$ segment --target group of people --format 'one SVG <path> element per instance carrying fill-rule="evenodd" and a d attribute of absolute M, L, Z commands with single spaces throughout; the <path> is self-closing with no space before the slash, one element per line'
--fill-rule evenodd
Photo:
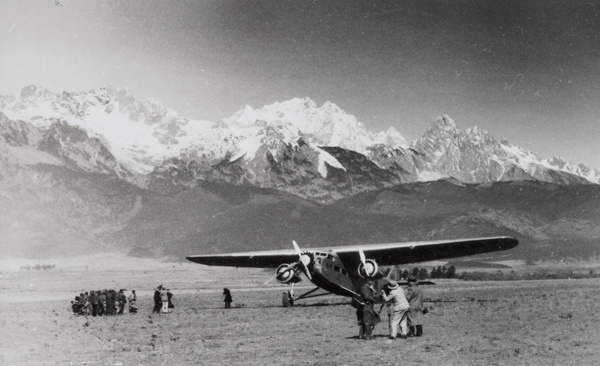
<path fill-rule="evenodd" d="M 395 281 L 389 281 L 383 286 L 382 291 L 378 291 L 375 287 L 375 282 L 372 278 L 367 280 L 361 289 L 361 296 L 353 298 L 353 303 L 357 309 L 357 313 L 358 323 L 360 327 L 359 334 L 359 338 L 368 340 L 373 339 L 372 332 L 376 324 L 381 321 L 379 314 L 386 304 L 388 308 L 389 330 L 389 339 L 413 337 L 419 337 L 423 335 L 423 328 L 422 321 L 424 308 L 423 303 L 423 292 L 418 283 L 416 277 L 408 277 L 408 285 L 406 289 L 401 288 Z M 378 303 L 382 304 L 378 312 L 375 307 Z"/>
<path fill-rule="evenodd" d="M 123 314 L 126 304 L 129 303 L 129 313 L 137 313 L 137 296 L 135 290 L 131 290 L 130 296 L 126 297 L 124 288 L 118 291 L 112 290 L 102 290 L 86 292 L 82 292 L 71 301 L 71 307 L 74 314 L 79 315 L 88 315 L 95 316 Z M 164 314 L 171 313 L 174 308 L 173 300 L 173 295 L 170 290 L 162 285 L 159 285 L 154 292 L 154 304 L 153 313 L 160 313 Z M 231 291 L 227 288 L 223 288 L 223 295 L 225 308 L 230 308 L 232 301 Z"/>
<path fill-rule="evenodd" d="M 137 313 L 137 295 L 133 289 L 128 298 L 125 294 L 125 290 L 121 288 L 118 292 L 112 289 L 108 290 L 100 290 L 80 293 L 75 299 L 71 301 L 71 306 L 72 310 L 75 315 L 88 315 L 92 316 L 115 315 L 119 315 L 124 313 L 125 305 L 129 302 L 129 313 Z"/>
<path fill-rule="evenodd" d="M 164 314 L 171 313 L 174 306 L 172 301 L 173 295 L 167 287 L 160 285 L 154 290 L 154 304 L 153 313 L 160 313 Z"/>

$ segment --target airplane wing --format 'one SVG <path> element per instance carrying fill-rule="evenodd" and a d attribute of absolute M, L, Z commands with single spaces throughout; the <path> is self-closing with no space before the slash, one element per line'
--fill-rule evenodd
<path fill-rule="evenodd" d="M 326 253 L 330 251 L 336 252 L 345 265 L 356 266 L 360 263 L 359 251 L 363 250 L 367 258 L 373 259 L 380 265 L 396 265 L 459 257 L 509 249 L 518 245 L 518 241 L 514 238 L 508 237 L 487 237 L 466 239 L 376 244 L 357 245 L 320 248 L 304 248 L 302 249 L 311 252 L 317 251 Z M 208 255 L 194 255 L 185 257 L 190 261 L 207 265 L 224 266 L 270 268 L 275 268 L 284 263 L 291 263 L 298 260 L 298 255 L 295 251 L 291 250 L 278 250 L 232 253 Z"/>
<path fill-rule="evenodd" d="M 193 262 L 207 265 L 220 266 L 248 267 L 265 268 L 275 268 L 284 263 L 290 263 L 298 261 L 298 255 L 295 250 L 271 250 L 269 251 L 239 252 L 240 253 L 229 253 L 209 255 L 197 255 L 187 256 L 186 259 Z"/>
<path fill-rule="evenodd" d="M 486 237 L 484 238 L 477 238 L 450 240 L 426 241 L 398 243 L 379 244 L 350 246 L 346 247 L 338 247 L 335 251 L 344 263 L 354 264 L 358 264 L 359 259 L 357 253 L 358 249 L 362 249 L 366 257 L 374 260 L 380 265 L 398 265 L 459 257 L 498 251 L 509 249 L 518 246 L 518 240 L 511 237 Z"/>

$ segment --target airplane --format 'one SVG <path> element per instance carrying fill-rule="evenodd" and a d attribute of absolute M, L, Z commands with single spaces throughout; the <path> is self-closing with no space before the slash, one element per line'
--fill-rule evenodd
<path fill-rule="evenodd" d="M 283 306 L 292 306 L 294 301 L 310 297 L 334 294 L 346 297 L 354 297 L 358 295 L 363 284 L 369 278 L 378 280 L 384 277 L 378 267 L 433 261 L 511 249 L 518 245 L 518 240 L 512 237 L 497 236 L 491 237 L 429 241 L 339 246 L 324 248 L 309 248 L 303 251 L 296 242 L 292 241 L 294 249 L 256 251 L 248 252 L 185 256 L 188 261 L 211 266 L 224 266 L 256 268 L 275 268 L 275 278 L 279 283 L 292 285 L 291 298 L 287 302 L 284 294 Z M 301 281 L 300 274 L 304 274 L 317 288 L 293 298 L 293 285 Z M 312 294 L 321 288 L 328 293 L 315 295 Z"/>

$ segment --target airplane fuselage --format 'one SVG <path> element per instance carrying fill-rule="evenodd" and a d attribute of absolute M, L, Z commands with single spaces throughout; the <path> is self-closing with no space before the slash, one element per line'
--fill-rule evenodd
<path fill-rule="evenodd" d="M 309 268 L 312 276 L 311 281 L 316 285 L 332 293 L 343 296 L 351 297 L 355 294 L 360 292 L 360 288 L 365 281 L 356 274 L 346 269 L 339 257 L 334 251 L 329 252 L 311 252 L 312 258 Z"/>

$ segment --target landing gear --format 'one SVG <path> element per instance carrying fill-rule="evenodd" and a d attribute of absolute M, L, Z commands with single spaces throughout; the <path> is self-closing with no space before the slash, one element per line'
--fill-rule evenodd
<path fill-rule="evenodd" d="M 293 292 L 294 287 L 293 283 L 291 291 L 284 291 L 282 297 L 282 303 L 283 307 L 293 307 L 295 301 L 307 298 L 314 297 L 329 295 L 329 292 L 318 294 L 311 295 L 316 291 L 321 289 L 320 287 L 316 287 L 313 289 L 295 298 Z"/>
<path fill-rule="evenodd" d="M 283 307 L 293 307 L 294 301 L 294 300 L 290 292 L 291 291 L 284 291 L 282 297 L 282 303 Z"/>

